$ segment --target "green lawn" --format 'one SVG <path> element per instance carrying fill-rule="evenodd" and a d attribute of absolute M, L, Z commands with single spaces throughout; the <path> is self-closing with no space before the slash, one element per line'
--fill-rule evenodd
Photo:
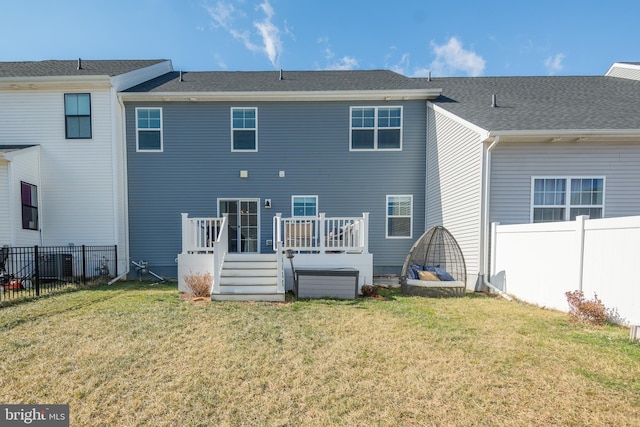
<path fill-rule="evenodd" d="M 192 302 L 180 299 L 176 286 L 133 282 L 61 294 L 0 309 L 0 403 L 69 403 L 72 426 L 294 425 L 397 426 L 426 425 L 576 425 L 637 425 L 640 418 L 640 343 L 630 342 L 628 329 L 611 326 L 593 327 L 572 323 L 566 314 L 495 298 L 471 295 L 456 299 L 434 299 L 402 296 L 395 290 L 388 291 L 386 300 L 304 300 L 279 303 Z"/>

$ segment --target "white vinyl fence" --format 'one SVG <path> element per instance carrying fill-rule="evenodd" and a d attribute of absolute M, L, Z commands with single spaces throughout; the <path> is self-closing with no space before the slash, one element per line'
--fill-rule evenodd
<path fill-rule="evenodd" d="M 569 309 L 565 294 L 568 291 L 582 290 L 586 298 L 591 299 L 597 294 L 607 308 L 617 310 L 622 323 L 640 324 L 640 216 L 592 220 L 579 216 L 575 221 L 533 224 L 506 225 L 492 224 L 492 272 L 491 283 L 500 289 L 524 301 L 541 306 L 565 311 Z"/>

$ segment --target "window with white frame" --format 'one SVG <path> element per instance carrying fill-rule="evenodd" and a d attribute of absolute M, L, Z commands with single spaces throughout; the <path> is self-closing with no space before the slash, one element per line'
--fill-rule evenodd
<path fill-rule="evenodd" d="M 257 108 L 231 108 L 232 146 L 232 151 L 257 151 Z"/>
<path fill-rule="evenodd" d="M 402 146 L 402 107 L 351 107 L 350 112 L 350 150 L 401 150 Z"/>
<path fill-rule="evenodd" d="M 318 196 L 299 196 L 295 195 L 297 196 L 292 196 L 292 216 L 317 216 L 318 210 Z"/>
<path fill-rule="evenodd" d="M 387 195 L 386 200 L 386 238 L 412 238 L 412 195 Z"/>
<path fill-rule="evenodd" d="M 159 152 L 163 151 L 162 108 L 136 108 L 136 129 L 137 151 L 142 152 Z"/>
<path fill-rule="evenodd" d="M 579 215 L 587 215 L 592 219 L 602 218 L 604 211 L 604 177 L 533 177 L 532 182 L 532 205 L 531 220 L 535 223 L 574 220 Z"/>
<path fill-rule="evenodd" d="M 91 96 L 87 93 L 79 93 L 75 94 L 64 94 L 65 112 L 65 129 L 66 139 L 88 139 L 92 138 L 91 118 Z"/>

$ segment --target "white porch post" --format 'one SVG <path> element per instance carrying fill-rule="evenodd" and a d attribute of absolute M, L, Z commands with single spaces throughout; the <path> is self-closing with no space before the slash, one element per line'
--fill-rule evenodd
<path fill-rule="evenodd" d="M 369 253 L 368 246 L 369 224 L 369 212 L 364 212 L 363 215 L 363 224 L 364 222 L 362 241 L 363 253 Z"/>
<path fill-rule="evenodd" d="M 318 236 L 320 253 L 325 253 L 326 249 L 325 244 L 325 220 L 326 214 L 324 213 L 320 213 L 319 216 L 319 238 Z"/>
<path fill-rule="evenodd" d="M 277 243 L 282 243 L 281 238 L 281 219 L 282 213 L 276 213 L 273 222 L 272 236 L 273 242 L 273 249 L 277 251 L 281 251 L 283 247 Z"/>
<path fill-rule="evenodd" d="M 188 236 L 187 238 L 188 230 L 187 224 L 188 220 L 188 213 L 181 213 L 182 221 L 182 253 L 187 253 L 188 249 Z"/>

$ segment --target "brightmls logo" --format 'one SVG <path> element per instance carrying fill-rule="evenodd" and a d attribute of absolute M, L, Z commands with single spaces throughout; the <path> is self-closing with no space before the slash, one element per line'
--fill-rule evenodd
<path fill-rule="evenodd" d="M 69 405 L 0 405 L 0 425 L 9 427 L 12 426 L 35 426 L 58 427 L 69 427 Z"/>

